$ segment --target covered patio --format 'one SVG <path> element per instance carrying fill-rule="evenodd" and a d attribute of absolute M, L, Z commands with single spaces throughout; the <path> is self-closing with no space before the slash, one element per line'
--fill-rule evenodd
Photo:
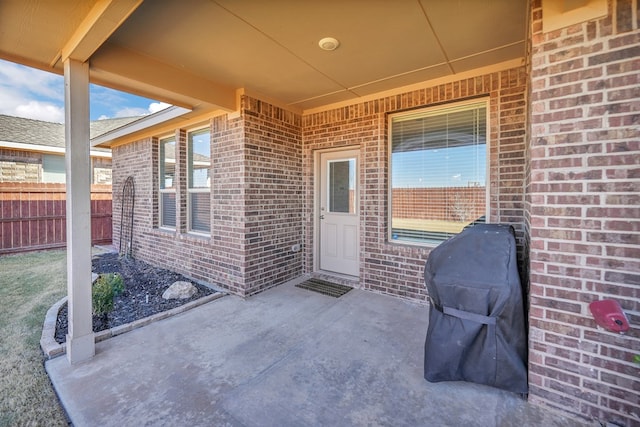
<path fill-rule="evenodd" d="M 97 355 L 88 363 L 69 365 L 63 357 L 47 361 L 46 368 L 74 426 L 172 425 L 209 426 L 478 426 L 558 427 L 600 426 L 559 412 L 534 406 L 517 394 L 475 384 L 455 382 L 429 383 L 422 378 L 423 350 L 429 309 L 424 305 L 358 290 L 336 298 L 296 287 L 290 282 L 246 299 L 228 296 L 183 313 L 97 344 Z"/>
<path fill-rule="evenodd" d="M 444 238 L 476 218 L 515 228 L 528 329 L 528 402 L 604 423 L 629 426 L 640 422 L 638 365 L 634 361 L 640 351 L 640 182 L 639 70 L 640 0 L 533 0 L 269 1 L 193 0 L 187 1 L 65 0 L 61 1 L 0 1 L 0 58 L 65 75 L 69 330 L 66 358 L 47 363 L 63 401 L 74 417 L 111 413 L 123 408 L 120 421 L 172 415 L 164 407 L 145 413 L 162 399 L 165 406 L 188 399 L 206 412 L 213 401 L 218 420 L 249 425 L 293 404 L 303 423 L 330 422 L 335 413 L 359 423 L 380 403 L 394 402 L 405 409 L 402 420 L 429 423 L 434 412 L 421 405 L 426 401 L 441 409 L 440 393 L 465 394 L 454 384 L 426 385 L 419 364 L 427 295 L 423 280 L 424 262 Z M 121 207 L 117 193 L 130 176 L 136 184 L 132 253 L 141 259 L 217 285 L 246 300 L 229 297 L 195 312 L 96 345 L 91 326 L 89 214 L 89 145 L 112 147 L 114 163 L 114 213 Z M 170 108 L 89 141 L 89 81 L 173 104 Z M 502 393 L 465 384 L 465 390 L 481 391 L 468 399 L 475 419 L 494 407 L 490 395 L 509 403 L 505 424 L 545 413 Z M 304 276 L 325 277 L 357 289 L 339 302 L 312 299 L 282 284 Z M 590 302 L 615 298 L 629 317 L 631 328 L 625 336 L 597 326 L 589 310 Z M 445 149 L 452 155 L 458 147 L 474 159 L 462 174 L 448 169 L 463 163 L 449 156 L 439 162 L 422 160 Z M 440 214 L 423 214 L 436 205 L 425 196 L 438 187 L 457 188 Z M 340 413 L 341 398 L 354 402 L 364 395 L 368 409 L 360 413 L 356 404 Z M 442 163 L 447 185 L 427 178 L 426 173 Z M 385 406 L 379 422 L 394 424 L 395 409 Z M 298 403 L 288 391 L 299 381 L 303 398 Z M 327 203 L 329 194 L 342 197 L 334 213 Z M 337 192 L 327 185 L 332 170 L 340 180 Z M 102 393 L 111 396 L 105 413 L 98 406 Z M 150 406 L 130 407 L 123 404 L 143 398 Z M 413 314 L 398 324 L 392 317 L 405 312 Z M 397 395 L 420 403 L 407 408 Z M 117 218 L 113 225 L 116 246 L 120 238 Z M 463 117 L 457 126 L 449 127 L 449 117 Z M 405 182 L 393 173 L 410 169 Z M 281 410 L 276 422 L 292 422 Z M 319 410 L 315 401 L 337 408 Z M 185 336 L 167 331 L 174 324 Z M 500 414 L 486 424 L 503 422 Z M 352 396 L 345 387 L 354 379 Z M 462 194 L 475 194 L 472 204 Z M 459 410 L 447 414 L 458 421 Z"/>

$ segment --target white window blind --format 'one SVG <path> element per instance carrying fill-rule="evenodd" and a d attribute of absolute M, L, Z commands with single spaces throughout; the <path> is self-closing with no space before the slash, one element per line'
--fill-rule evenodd
<path fill-rule="evenodd" d="M 159 145 L 159 182 L 160 226 L 175 229 L 176 225 L 176 194 L 175 185 L 176 147 L 175 138 L 169 138 L 160 140 Z"/>
<path fill-rule="evenodd" d="M 482 101 L 435 108 L 418 110 L 391 116 L 390 124 L 391 164 L 391 223 L 390 240 L 422 243 L 438 243 L 458 233 L 466 226 L 475 221 L 484 221 L 486 214 L 487 148 L 486 101 Z"/>
<path fill-rule="evenodd" d="M 188 198 L 189 220 L 189 230 L 194 232 L 203 233 L 210 233 L 210 198 L 211 176 L 211 150 L 210 131 L 206 129 L 188 133 Z"/>

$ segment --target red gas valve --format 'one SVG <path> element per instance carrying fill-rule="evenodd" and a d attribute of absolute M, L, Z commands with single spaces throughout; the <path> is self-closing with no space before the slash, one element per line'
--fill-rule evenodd
<path fill-rule="evenodd" d="M 606 300 L 594 301 L 589 304 L 590 310 L 597 324 L 605 329 L 622 334 L 630 328 L 628 320 L 619 303 L 615 300 L 608 299 Z"/>

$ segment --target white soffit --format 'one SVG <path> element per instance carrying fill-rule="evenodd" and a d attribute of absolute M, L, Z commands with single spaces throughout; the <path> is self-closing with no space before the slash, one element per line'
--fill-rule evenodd
<path fill-rule="evenodd" d="M 608 12 L 607 0 L 542 0 L 543 26 L 543 32 L 548 32 L 557 30 L 566 27 L 606 16 Z"/>
<path fill-rule="evenodd" d="M 448 76 L 506 61 L 524 58 L 526 31 L 529 9 L 527 0 L 372 0 L 346 0 L 331 2 L 315 0 L 229 0 L 145 1 L 138 5 L 138 0 L 31 0 L 0 2 L 0 58 L 62 74 L 59 58 L 66 50 L 82 56 L 96 48 L 90 59 L 91 82 L 199 111 L 208 111 L 219 108 L 228 112 L 237 108 L 235 92 L 240 89 L 263 94 L 295 109 L 304 110 L 332 103 L 353 100 L 377 92 Z M 341 43 L 336 50 L 329 52 L 318 48 L 318 40 L 332 36 Z M 557 0 L 564 4 L 601 2 L 606 0 Z M 107 3 L 119 17 L 117 23 L 109 22 L 113 13 L 103 7 Z"/>

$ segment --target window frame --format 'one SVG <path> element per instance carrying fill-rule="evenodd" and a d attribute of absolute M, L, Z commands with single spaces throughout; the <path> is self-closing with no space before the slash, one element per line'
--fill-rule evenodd
<path fill-rule="evenodd" d="M 442 111 L 443 113 L 447 110 L 480 104 L 484 104 L 485 111 L 486 155 L 485 178 L 485 222 L 490 223 L 490 187 L 491 170 L 490 165 L 491 141 L 490 116 L 490 97 L 482 97 L 461 101 L 456 101 L 448 102 L 432 106 L 422 107 L 388 114 L 387 119 L 387 147 L 388 151 L 387 156 L 388 165 L 387 196 L 388 205 L 387 218 L 387 242 L 393 244 L 412 246 L 434 248 L 448 239 L 437 241 L 414 241 L 397 239 L 393 239 L 393 169 L 392 154 L 393 156 L 393 122 L 394 118 L 424 113 L 424 116 L 434 115 L 438 115 L 438 111 Z"/>
<path fill-rule="evenodd" d="M 41 172 L 40 181 L 41 183 L 64 184 L 66 183 L 66 167 L 64 154 L 43 153 L 41 163 Z M 57 165 L 62 167 L 60 169 L 56 169 Z M 92 175 L 91 180 L 93 185 L 93 177 Z M 52 166 L 54 166 L 54 170 L 52 170 Z M 93 165 L 92 159 L 90 159 Z"/>
<path fill-rule="evenodd" d="M 186 184 L 187 212 L 187 233 L 207 237 L 211 235 L 211 191 L 212 169 L 213 163 L 211 153 L 212 147 L 212 143 L 211 139 L 212 135 L 211 129 L 208 125 L 203 127 L 191 129 L 186 132 L 186 165 L 187 169 Z M 192 162 L 191 164 L 193 154 L 190 146 L 192 143 L 191 136 L 197 134 L 208 133 L 209 135 L 209 149 L 210 153 L 209 164 L 209 184 L 208 188 L 204 188 L 200 187 L 196 188 L 191 188 L 192 182 Z M 191 195 L 195 193 L 209 193 L 209 231 L 195 230 L 193 228 L 192 220 Z"/>
<path fill-rule="evenodd" d="M 177 176 L 176 172 L 177 166 L 178 138 L 174 135 L 168 135 L 158 139 L 158 188 L 158 228 L 171 231 L 176 231 L 178 228 L 177 201 L 177 197 L 178 197 L 176 181 Z M 174 144 L 174 180 L 172 188 L 167 189 L 162 187 L 162 183 L 164 182 L 163 172 L 165 168 L 163 164 L 165 157 L 163 157 L 163 153 L 165 152 L 163 144 L 167 143 L 172 141 Z M 165 194 L 173 194 L 176 205 L 174 209 L 174 226 L 166 225 L 164 223 L 164 218 L 163 199 Z"/>

